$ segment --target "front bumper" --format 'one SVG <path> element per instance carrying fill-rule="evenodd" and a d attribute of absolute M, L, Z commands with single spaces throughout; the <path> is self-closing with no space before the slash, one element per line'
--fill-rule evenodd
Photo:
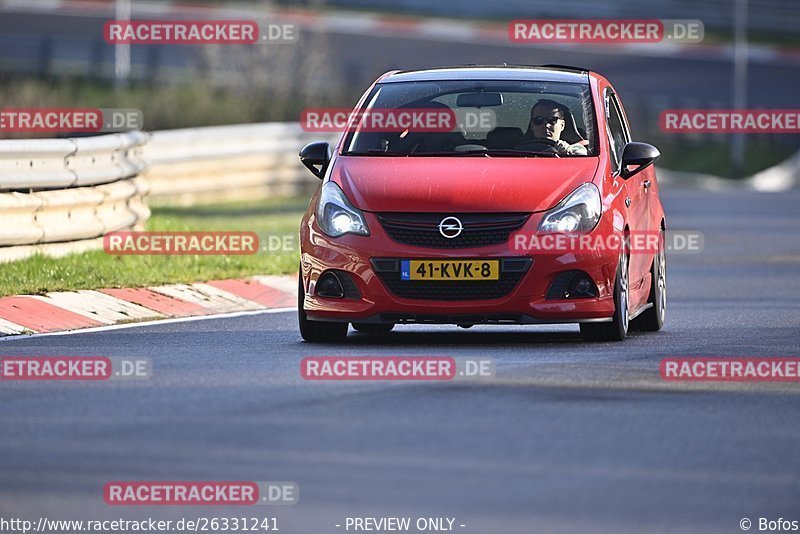
<path fill-rule="evenodd" d="M 613 285 L 619 257 L 615 252 L 525 254 L 512 248 L 510 243 L 480 248 L 447 250 L 424 248 L 400 244 L 390 239 L 373 213 L 365 213 L 371 236 L 346 235 L 338 238 L 330 238 L 318 230 L 312 213 L 305 217 L 301 229 L 301 274 L 305 293 L 304 308 L 310 320 L 387 323 L 462 324 L 541 324 L 609 321 L 614 312 Z M 470 298 L 470 287 L 466 285 L 463 299 L 451 292 L 444 301 L 438 292 L 438 298 L 424 298 L 424 292 L 411 298 L 399 295 L 396 284 L 394 292 L 381 269 L 380 262 L 405 259 L 499 259 L 502 264 L 517 265 L 526 262 L 527 267 L 510 290 L 500 297 Z M 563 273 L 576 270 L 584 272 L 595 282 L 598 297 L 569 299 L 548 299 L 546 295 L 552 283 Z M 316 283 L 322 273 L 332 269 L 346 273 L 358 290 L 357 298 L 326 298 L 315 294 Z M 540 214 L 533 214 L 522 231 L 534 231 L 538 226 Z M 610 223 L 602 220 L 594 232 L 613 232 Z"/>

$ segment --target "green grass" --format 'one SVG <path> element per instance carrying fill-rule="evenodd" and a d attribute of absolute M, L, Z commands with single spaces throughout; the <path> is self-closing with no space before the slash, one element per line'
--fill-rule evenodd
<path fill-rule="evenodd" d="M 794 145 L 749 142 L 746 146 L 743 169 L 740 177 L 735 174 L 732 163 L 730 149 L 727 144 L 711 143 L 706 145 L 694 144 L 679 145 L 654 142 L 663 155 L 657 164 L 664 168 L 676 171 L 695 173 L 708 174 L 725 178 L 738 178 L 747 177 L 767 168 L 777 165 L 797 152 L 798 147 Z"/>
<path fill-rule="evenodd" d="M 303 97 L 295 93 L 288 94 L 274 89 L 252 87 L 238 90 L 211 87 L 205 80 L 193 78 L 163 85 L 136 83 L 124 88 L 116 88 L 109 82 L 76 78 L 54 78 L 45 80 L 34 78 L 22 78 L 0 75 L 0 100 L 5 108 L 133 108 L 143 112 L 143 129 L 149 131 L 178 128 L 279 121 L 297 121 L 305 107 L 351 106 L 350 98 L 316 95 Z M 41 137 L 52 137 L 52 134 L 17 133 L 0 131 L 0 138 Z"/>
<path fill-rule="evenodd" d="M 23 294 L 40 294 L 51 291 L 124 287 L 139 287 L 170 283 L 185 283 L 245 276 L 257 274 L 279 274 L 296 272 L 300 255 L 296 250 L 285 253 L 260 252 L 249 256 L 111 256 L 100 250 L 56 259 L 38 256 L 0 266 L 0 296 Z M 252 202 L 220 204 L 186 208 L 174 207 L 155 208 L 147 226 L 149 231 L 198 231 L 229 230 L 252 231 L 262 236 L 266 234 L 297 234 L 301 216 L 308 203 L 308 198 L 295 198 Z"/>

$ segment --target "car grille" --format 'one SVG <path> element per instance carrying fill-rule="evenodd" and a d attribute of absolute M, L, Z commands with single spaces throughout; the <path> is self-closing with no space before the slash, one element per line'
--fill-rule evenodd
<path fill-rule="evenodd" d="M 476 248 L 499 244 L 507 242 L 511 233 L 521 228 L 531 214 L 518 213 L 504 214 L 487 213 L 457 214 L 453 215 L 433 213 L 380 213 L 378 217 L 387 234 L 394 240 L 400 243 L 417 247 L 447 249 Z M 444 219 L 451 216 L 457 217 L 462 223 L 463 231 L 456 238 L 445 238 L 439 231 L 439 223 Z"/>
<path fill-rule="evenodd" d="M 381 280 L 391 293 L 401 298 L 448 301 L 487 300 L 501 298 L 509 294 L 519 283 L 529 269 L 533 261 L 529 258 L 519 258 L 501 259 L 499 280 L 483 281 L 446 281 L 434 280 L 430 281 L 410 280 L 402 280 L 400 270 L 400 259 L 372 259 L 372 266 Z"/>

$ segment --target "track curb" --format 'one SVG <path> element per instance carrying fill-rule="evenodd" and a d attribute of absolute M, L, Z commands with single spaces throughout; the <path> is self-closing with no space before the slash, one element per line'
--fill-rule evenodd
<path fill-rule="evenodd" d="M 295 306 L 297 297 L 296 278 L 291 275 L 264 275 L 237 279 L 231 279 L 185 284 L 172 284 L 142 288 L 119 288 L 57 292 L 51 292 L 44 295 L 20 295 L 0 298 L 0 337 L 64 331 L 134 322 L 147 322 L 170 318 L 199 316 L 246 311 L 252 311 Z"/>

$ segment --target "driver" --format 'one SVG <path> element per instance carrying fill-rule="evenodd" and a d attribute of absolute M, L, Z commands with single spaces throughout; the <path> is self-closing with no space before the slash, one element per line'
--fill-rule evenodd
<path fill-rule="evenodd" d="M 525 148 L 534 145 L 551 145 L 558 153 L 572 155 L 588 155 L 587 147 L 579 143 L 572 144 L 560 139 L 566 125 L 564 113 L 562 109 L 562 105 L 552 100 L 541 99 L 532 107 L 528 132 L 523 138 L 516 148 Z"/>

